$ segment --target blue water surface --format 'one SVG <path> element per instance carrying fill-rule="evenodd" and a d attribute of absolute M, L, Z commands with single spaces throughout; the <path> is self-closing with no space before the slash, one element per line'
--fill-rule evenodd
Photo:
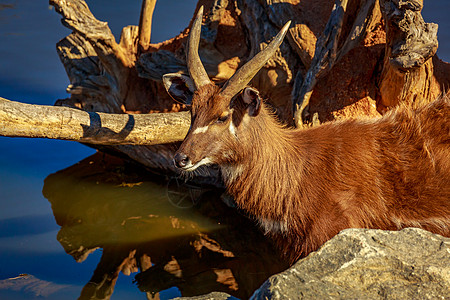
<path fill-rule="evenodd" d="M 76 263 L 72 257 L 66 254 L 56 238 L 59 227 L 56 223 L 49 202 L 42 195 L 44 179 L 50 174 L 70 166 L 95 152 L 92 148 L 73 142 L 43 139 L 9 138 L 0 136 L 0 280 L 17 276 L 23 273 L 31 274 L 37 278 L 54 284 L 71 286 L 50 295 L 46 295 L 45 299 L 75 299 L 79 297 L 81 288 L 87 283 L 101 256 L 101 251 L 94 252 L 82 264 Z M 69 97 L 65 90 L 69 82 L 67 76 L 56 52 L 56 42 L 70 34 L 70 30 L 61 25 L 60 16 L 48 4 L 48 0 L 0 0 L 0 96 L 8 99 L 32 104 L 53 105 L 57 99 Z M 157 3 L 153 20 L 152 42 L 159 42 L 175 36 L 187 26 L 194 12 L 196 1 L 188 0 L 164 0 Z M 117 40 L 124 25 L 138 25 L 141 0 L 88 0 L 87 2 L 92 12 L 98 19 L 107 21 Z M 145 297 L 136 287 L 131 284 L 132 278 L 120 275 L 112 299 L 140 299 Z M 8 289 L 0 289 L 0 299 L 32 299 L 37 296 L 34 292 L 15 291 Z M 160 295 L 169 297 L 177 295 L 177 291 L 169 291 Z"/>

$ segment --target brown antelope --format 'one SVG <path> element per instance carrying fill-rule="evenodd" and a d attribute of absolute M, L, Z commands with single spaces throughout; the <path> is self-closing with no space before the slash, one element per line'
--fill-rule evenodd
<path fill-rule="evenodd" d="M 426 106 L 416 109 L 398 107 L 379 119 L 371 120 L 350 120 L 326 123 L 309 129 L 297 129 L 285 128 L 276 121 L 271 111 L 263 102 L 257 90 L 246 85 L 274 53 L 281 43 L 289 26 L 288 22 L 269 45 L 243 66 L 220 88 L 211 82 L 199 58 L 198 51 L 202 14 L 200 10 L 189 37 L 187 60 L 190 77 L 177 74 L 166 74 L 163 79 L 166 88 L 173 98 L 191 106 L 191 128 L 174 158 L 175 165 L 183 171 L 192 171 L 203 165 L 216 164 L 220 166 L 226 187 L 238 205 L 252 215 L 267 233 L 272 236 L 292 262 L 314 250 L 345 228 L 375 228 L 389 230 L 397 230 L 407 227 L 418 227 L 446 236 L 450 236 L 450 104 L 448 98 L 443 97 Z"/>

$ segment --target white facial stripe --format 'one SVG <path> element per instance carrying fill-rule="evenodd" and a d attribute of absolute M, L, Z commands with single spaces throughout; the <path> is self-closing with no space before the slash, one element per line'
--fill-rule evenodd
<path fill-rule="evenodd" d="M 193 134 L 205 133 L 208 129 L 209 126 L 203 126 L 205 127 L 200 127 L 195 129 L 192 133 Z"/>
<path fill-rule="evenodd" d="M 213 162 L 212 161 L 210 158 L 206 157 L 204 158 L 195 164 L 190 163 L 190 164 L 183 168 L 184 171 L 193 171 L 199 167 L 203 165 L 207 165 Z"/>

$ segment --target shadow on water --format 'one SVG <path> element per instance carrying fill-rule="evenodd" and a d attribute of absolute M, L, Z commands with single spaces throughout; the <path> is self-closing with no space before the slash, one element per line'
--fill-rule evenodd
<path fill-rule="evenodd" d="M 159 298 L 158 292 L 174 287 L 178 288 L 183 296 L 193 296 L 221 290 L 239 298 L 246 299 L 271 275 L 281 271 L 287 267 L 271 244 L 256 228 L 253 223 L 236 210 L 224 204 L 221 190 L 183 184 L 179 181 L 152 176 L 147 172 L 113 157 L 98 153 L 75 165 L 46 177 L 43 194 L 51 203 L 56 222 L 62 227 L 56 237 L 67 253 L 80 263 L 91 253 L 101 247 L 102 256 L 91 278 L 81 291 L 80 299 L 109 299 L 113 292 L 115 284 L 120 272 L 128 275 L 138 272 L 134 277 L 137 288 L 147 293 L 147 298 Z"/>

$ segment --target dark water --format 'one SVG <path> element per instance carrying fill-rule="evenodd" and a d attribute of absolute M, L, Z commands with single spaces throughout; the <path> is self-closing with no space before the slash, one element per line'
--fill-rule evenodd
<path fill-rule="evenodd" d="M 86 297 L 96 294 L 99 299 L 106 298 L 113 292 L 111 299 L 139 299 L 152 298 L 155 292 L 162 299 L 169 299 L 179 295 L 193 295 L 220 289 L 241 298 L 247 297 L 256 286 L 270 274 L 278 271 L 283 267 L 270 247 L 245 218 L 222 204 L 220 191 L 212 191 L 193 186 L 178 186 L 167 178 L 153 177 L 134 167 L 108 157 L 93 156 L 94 150 L 77 143 L 36 139 L 0 138 L 0 299 L 75 299 L 82 295 Z M 0 0 L 0 97 L 30 103 L 52 105 L 57 98 L 66 98 L 67 77 L 55 51 L 55 43 L 71 32 L 60 24 L 60 16 L 48 7 L 48 2 L 43 0 Z M 187 25 L 193 13 L 196 1 L 190 0 L 159 0 L 155 11 L 152 41 L 158 42 L 176 35 Z M 88 4 L 96 17 L 107 22 L 117 37 L 122 27 L 138 22 L 141 0 L 89 0 Z M 448 15 L 450 4 L 448 0 L 426 0 L 423 14 L 426 21 L 438 23 L 440 46 L 437 54 L 446 61 L 450 61 L 450 22 Z M 190 199 L 195 199 L 196 206 L 192 207 Z"/>

